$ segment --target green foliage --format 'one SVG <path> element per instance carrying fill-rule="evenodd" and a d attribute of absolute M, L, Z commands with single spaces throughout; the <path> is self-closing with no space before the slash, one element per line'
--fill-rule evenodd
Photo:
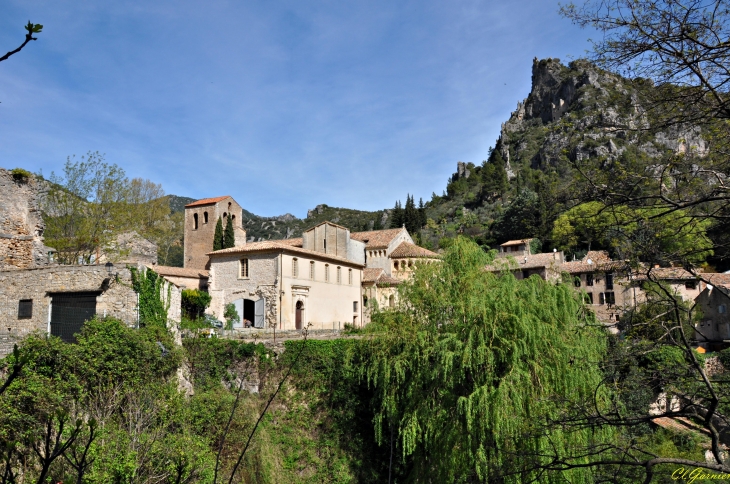
<path fill-rule="evenodd" d="M 97 152 L 90 152 L 79 161 L 68 158 L 64 166 L 63 175 L 58 175 L 52 172 L 49 181 L 50 190 L 43 200 L 42 208 L 46 229 L 44 233 L 46 244 L 56 249 L 59 262 L 66 264 L 90 263 L 100 249 L 112 261 L 120 260 L 127 252 L 117 244 L 117 236 L 132 231 L 155 242 L 158 246 L 165 247 L 169 239 L 178 240 L 181 226 L 170 219 L 170 209 L 161 186 L 147 180 L 127 178 L 123 169 L 116 165 L 106 163 L 103 155 Z"/>
<path fill-rule="evenodd" d="M 639 246 L 642 252 L 636 256 L 644 260 L 655 261 L 664 254 L 680 255 L 691 262 L 700 263 L 713 253 L 713 244 L 707 236 L 707 232 L 711 224 L 710 220 L 699 220 L 689 216 L 682 210 L 664 210 L 657 208 L 632 208 L 624 206 L 607 206 L 597 200 L 578 205 L 559 216 L 554 222 L 551 237 L 562 250 L 573 251 L 581 247 L 589 247 L 593 249 L 608 249 L 626 254 L 636 251 Z"/>
<path fill-rule="evenodd" d="M 576 469 L 562 473 L 539 470 L 553 455 L 585 462 L 579 450 L 597 438 L 610 439 L 611 431 L 581 429 L 572 431 L 556 426 L 541 430 L 536 422 L 560 418 L 564 409 L 559 401 L 562 394 L 577 400 L 592 398 L 603 377 L 597 366 L 607 348 L 604 333 L 593 326 L 594 320 L 571 288 L 549 284 L 536 276 L 519 282 L 510 274 L 499 276 L 482 271 L 491 257 L 473 243 L 459 237 L 447 251 L 441 264 L 420 267 L 412 281 L 401 286 L 401 297 L 406 303 L 397 310 L 375 313 L 374 320 L 380 331 L 369 343 L 367 364 L 363 373 L 376 392 L 378 405 L 375 423 L 379 443 L 387 441 L 391 428 L 396 430 L 403 459 L 412 455 L 413 469 L 410 478 L 454 482 L 470 480 L 516 482 L 539 478 L 541 482 L 593 482 L 589 469 Z"/>
<path fill-rule="evenodd" d="M 183 343 L 188 359 L 192 380 L 196 389 L 206 390 L 214 388 L 227 378 L 229 369 L 239 363 L 247 360 L 255 356 L 259 358 L 269 354 L 263 344 L 246 343 L 233 340 L 214 338 L 185 338 Z"/>
<path fill-rule="evenodd" d="M 234 324 L 240 323 L 240 316 L 237 311 L 235 305 L 232 303 L 230 303 L 225 306 L 224 318 L 226 319 L 226 329 L 233 329 Z"/>
<path fill-rule="evenodd" d="M 230 213 L 228 215 L 223 238 L 223 248 L 231 248 L 235 246 L 235 236 L 232 218 Z"/>
<path fill-rule="evenodd" d="M 184 289 L 182 292 L 182 307 L 184 312 L 190 317 L 194 319 L 200 318 L 211 302 L 211 297 L 209 293 L 196 289 Z"/>
<path fill-rule="evenodd" d="M 213 241 L 213 251 L 220 250 L 224 248 L 224 235 L 222 221 L 221 217 L 219 217 L 216 224 Z"/>
<path fill-rule="evenodd" d="M 132 277 L 132 285 L 134 290 L 139 296 L 139 315 L 140 325 L 157 328 L 162 333 L 166 332 L 167 326 L 169 304 L 163 300 L 163 287 L 164 279 L 152 270 L 147 268 L 140 271 L 133 267 L 129 267 Z M 171 287 L 168 287 L 167 301 L 170 301 L 170 293 Z"/>
<path fill-rule="evenodd" d="M 24 169 L 20 168 L 15 168 L 11 170 L 10 171 L 10 172 L 13 177 L 16 181 L 26 182 L 32 175 L 30 172 Z"/>

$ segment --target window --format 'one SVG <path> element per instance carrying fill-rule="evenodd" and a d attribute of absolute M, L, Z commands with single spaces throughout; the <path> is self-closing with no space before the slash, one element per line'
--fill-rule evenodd
<path fill-rule="evenodd" d="M 606 292 L 605 294 L 605 298 L 606 304 L 612 305 L 615 304 L 615 293 L 613 292 Z"/>
<path fill-rule="evenodd" d="M 196 230 L 198 229 L 198 214 L 193 214 L 193 229 Z"/>
<path fill-rule="evenodd" d="M 25 300 L 20 300 L 18 310 L 18 319 L 28 319 L 32 318 L 32 299 L 27 299 Z"/>
<path fill-rule="evenodd" d="M 585 298 L 586 296 L 586 301 L 585 299 L 586 304 L 590 304 L 590 305 L 594 304 L 593 293 L 586 293 Z"/>
<path fill-rule="evenodd" d="M 329 282 L 329 264 L 325 264 L 325 282 Z"/>
<path fill-rule="evenodd" d="M 581 287 L 581 280 L 579 276 L 576 276 L 574 279 L 574 287 L 579 288 Z"/>
<path fill-rule="evenodd" d="M 394 268 L 397 272 L 399 269 L 399 263 L 400 262 L 396 261 L 394 263 Z"/>
<path fill-rule="evenodd" d="M 593 286 L 594 282 L 594 279 L 593 274 L 586 274 L 586 286 Z"/>
<path fill-rule="evenodd" d="M 310 280 L 314 280 L 315 276 L 315 263 L 314 261 L 310 261 Z"/>
<path fill-rule="evenodd" d="M 601 305 L 605 304 L 605 293 L 601 292 L 600 294 L 599 292 L 599 305 Z"/>
<path fill-rule="evenodd" d="M 337 269 L 337 284 L 341 284 L 342 283 L 341 274 L 341 267 L 338 266 Z"/>
<path fill-rule="evenodd" d="M 696 289 L 696 281 L 686 281 L 685 284 L 685 288 L 688 289 Z"/>
<path fill-rule="evenodd" d="M 349 269 L 348 272 L 348 284 L 351 285 L 352 285 L 352 269 Z"/>
<path fill-rule="evenodd" d="M 718 313 L 721 314 L 725 314 L 726 312 L 726 305 L 724 304 L 722 304 L 718 306 Z"/>
<path fill-rule="evenodd" d="M 353 312 L 358 312 L 358 301 L 353 301 Z"/>
<path fill-rule="evenodd" d="M 248 278 L 249 276 L 249 260 L 246 258 L 240 260 L 240 277 L 243 278 Z"/>
<path fill-rule="evenodd" d="M 203 223 L 206 224 L 208 223 L 208 212 L 204 212 L 203 215 Z"/>
<path fill-rule="evenodd" d="M 367 296 L 364 296 L 363 299 L 363 303 L 366 308 L 367 306 L 368 300 Z"/>
<path fill-rule="evenodd" d="M 326 252 L 327 247 L 326 240 L 327 239 L 323 240 L 323 250 Z"/>
<path fill-rule="evenodd" d="M 395 306 L 394 299 L 394 295 L 390 295 L 388 299 L 388 303 L 389 307 L 393 308 Z"/>
<path fill-rule="evenodd" d="M 298 260 L 297 258 L 293 258 L 292 261 L 292 276 L 293 278 L 297 278 L 298 276 Z"/>
<path fill-rule="evenodd" d="M 606 276 L 606 289 L 613 289 L 613 274 L 611 273 L 607 273 Z"/>

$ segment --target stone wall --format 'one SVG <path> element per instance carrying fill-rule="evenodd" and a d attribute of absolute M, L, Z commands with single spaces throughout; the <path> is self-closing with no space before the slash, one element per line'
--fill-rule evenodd
<path fill-rule="evenodd" d="M 96 310 L 99 315 L 116 317 L 130 326 L 137 326 L 137 295 L 132 288 L 131 274 L 129 268 L 117 267 L 113 268 L 118 277 L 110 277 L 106 267 L 102 265 L 90 265 L 86 266 L 54 266 L 22 270 L 0 271 L 0 358 L 11 352 L 13 345 L 32 332 L 49 333 L 50 326 L 52 294 L 63 293 L 98 292 Z M 162 295 L 165 300 L 169 291 L 170 297 L 168 314 L 169 326 L 178 341 L 177 325 L 171 322 L 180 322 L 181 290 L 168 282 L 162 289 Z M 32 314 L 30 318 L 19 319 L 19 300 L 32 300 Z"/>
<path fill-rule="evenodd" d="M 213 257 L 210 266 L 209 290 L 212 300 L 208 312 L 222 321 L 225 305 L 240 298 L 257 300 L 262 297 L 266 298 L 265 312 L 266 326 L 275 326 L 278 321 L 278 310 L 279 296 L 278 292 L 279 254 L 273 252 L 261 254 L 237 254 Z M 249 262 L 249 278 L 240 278 L 240 260 L 245 257 Z"/>
<path fill-rule="evenodd" d="M 14 178 L 10 171 L 0 168 L 0 270 L 35 267 L 48 265 L 48 248 L 44 245 L 42 236 L 45 228 L 41 215 L 39 204 L 39 192 L 43 190 L 45 186 L 32 176 L 25 178 Z"/>
<path fill-rule="evenodd" d="M 213 242 L 216 224 L 219 216 L 222 220 L 224 230 L 226 225 L 226 217 L 230 213 L 233 218 L 235 241 L 236 246 L 246 244 L 246 233 L 243 227 L 243 211 L 240 205 L 230 196 L 216 203 L 188 206 L 185 209 L 184 258 L 184 268 L 207 269 L 209 256 L 205 255 L 213 250 Z M 194 222 L 196 214 L 198 221 L 197 229 Z"/>

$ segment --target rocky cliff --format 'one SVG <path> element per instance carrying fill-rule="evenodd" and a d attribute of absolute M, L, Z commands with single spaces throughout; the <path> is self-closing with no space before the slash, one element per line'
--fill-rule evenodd
<path fill-rule="evenodd" d="M 45 226 L 41 214 L 39 205 L 45 186 L 33 176 L 22 170 L 8 170 L 0 168 L 0 270 L 17 269 L 43 266 L 49 264 L 48 252 L 52 250 L 43 244 L 43 233 Z"/>

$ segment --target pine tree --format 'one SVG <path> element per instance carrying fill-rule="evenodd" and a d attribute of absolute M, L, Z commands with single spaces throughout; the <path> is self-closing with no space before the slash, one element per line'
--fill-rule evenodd
<path fill-rule="evenodd" d="M 217 221 L 214 234 L 213 247 L 214 251 L 220 250 L 224 248 L 223 243 L 223 229 L 222 220 L 220 216 Z"/>
<path fill-rule="evenodd" d="M 382 230 L 383 228 L 382 219 L 382 215 L 379 213 L 376 218 L 374 222 L 372 230 Z"/>
<path fill-rule="evenodd" d="M 402 227 L 405 222 L 404 217 L 404 211 L 401 205 L 400 201 L 396 201 L 395 205 L 392 211 L 391 218 L 390 228 L 398 228 Z"/>
<path fill-rule="evenodd" d="M 229 213 L 227 220 L 225 229 L 223 237 L 223 248 L 231 248 L 235 246 L 235 236 L 232 218 Z"/>

